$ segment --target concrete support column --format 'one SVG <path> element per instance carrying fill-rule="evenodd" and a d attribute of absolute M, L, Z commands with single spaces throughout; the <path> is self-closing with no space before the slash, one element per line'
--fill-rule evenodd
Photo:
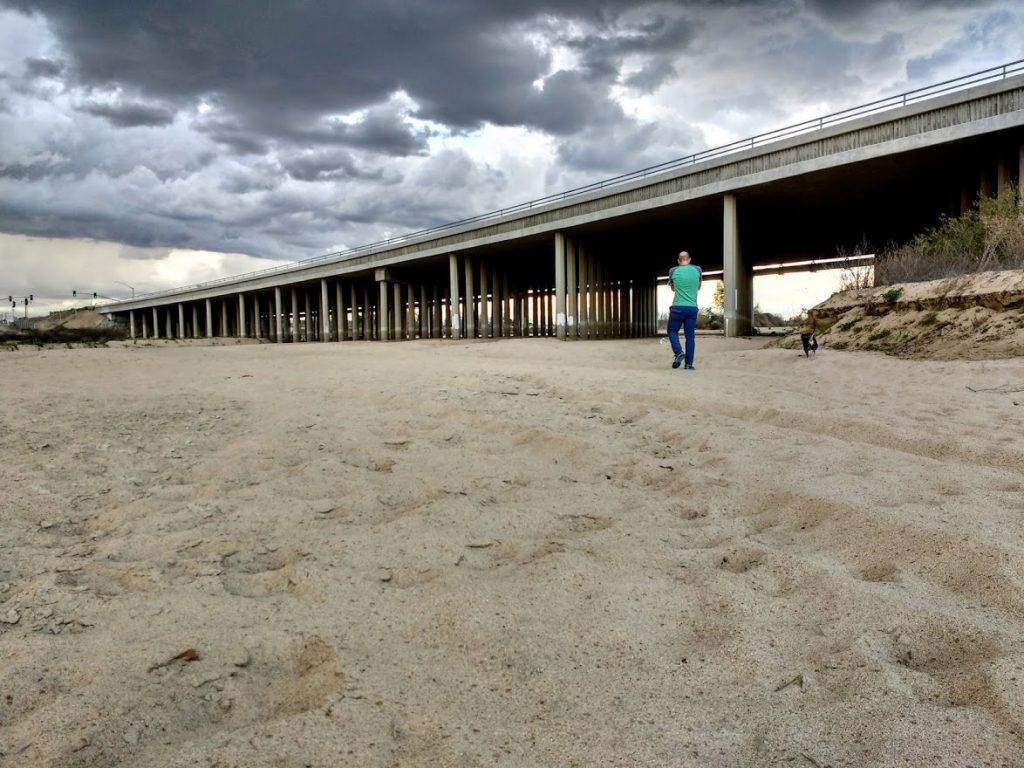
<path fill-rule="evenodd" d="M 153 338 L 156 339 L 160 338 L 159 323 L 158 309 L 156 307 L 152 307 L 153 329 Z"/>
<path fill-rule="evenodd" d="M 608 278 L 608 336 L 614 339 L 618 339 L 618 282 L 609 273 Z"/>
<path fill-rule="evenodd" d="M 273 311 L 274 317 L 274 321 L 273 325 L 274 329 L 273 333 L 275 343 L 282 343 L 284 334 L 283 325 L 282 300 L 282 292 L 280 287 L 274 287 L 274 307 Z"/>
<path fill-rule="evenodd" d="M 723 278 L 725 289 L 725 310 L 724 314 L 725 334 L 728 338 L 750 333 L 752 319 L 753 279 L 752 272 L 744 261 L 740 241 L 736 198 L 732 195 L 725 195 L 723 209 Z"/>
<path fill-rule="evenodd" d="M 391 338 L 395 340 L 402 340 L 404 337 L 403 331 L 404 319 L 401 285 L 396 282 L 392 284 L 393 288 L 393 308 L 391 314 Z"/>
<path fill-rule="evenodd" d="M 356 328 L 359 321 L 359 308 L 355 301 L 355 284 L 353 283 L 348 286 L 348 306 L 351 308 L 352 314 L 351 320 L 348 316 L 348 310 L 345 306 L 343 300 L 345 293 L 341 287 L 341 283 L 338 283 L 338 341 L 345 339 L 350 339 L 355 342 L 356 337 Z"/>
<path fill-rule="evenodd" d="M 490 315 L 490 332 L 492 338 L 498 338 L 501 334 L 501 324 L 500 273 L 497 264 L 493 264 L 491 270 L 491 292 Z"/>
<path fill-rule="evenodd" d="M 291 340 L 294 343 L 299 341 L 299 311 L 298 294 L 297 290 L 293 288 L 290 292 L 290 301 L 289 324 Z"/>
<path fill-rule="evenodd" d="M 148 334 L 147 317 L 144 311 L 141 315 L 142 335 L 143 340 L 148 339 L 149 335 Z"/>
<path fill-rule="evenodd" d="M 594 252 L 587 250 L 588 272 L 588 328 L 589 338 L 596 340 L 599 336 L 598 309 L 599 286 L 598 267 Z"/>
<path fill-rule="evenodd" d="M 205 299 L 205 338 L 211 338 L 213 334 L 212 303 L 212 299 Z"/>
<path fill-rule="evenodd" d="M 566 316 L 566 337 L 575 340 L 578 336 L 578 290 L 577 267 L 577 248 L 574 241 L 567 239 L 566 246 L 566 283 L 567 293 Z"/>
<path fill-rule="evenodd" d="M 238 338 L 246 338 L 248 335 L 245 298 L 243 293 L 239 293 L 238 298 Z"/>
<path fill-rule="evenodd" d="M 431 315 L 428 311 L 428 304 L 427 289 L 426 285 L 421 285 L 420 290 L 420 295 L 419 310 L 417 318 L 417 326 L 419 338 L 424 339 L 430 337 L 430 325 Z"/>
<path fill-rule="evenodd" d="M 363 300 L 362 335 L 363 339 L 369 341 L 374 339 L 375 331 L 374 318 L 371 300 L 371 288 L 369 282 L 363 284 Z"/>
<path fill-rule="evenodd" d="M 468 256 L 464 257 L 465 289 L 465 334 L 467 338 L 476 338 L 475 323 L 474 285 L 472 259 Z"/>
<path fill-rule="evenodd" d="M 500 305 L 501 311 L 500 317 L 502 337 L 512 337 L 512 308 L 510 302 L 509 281 L 508 270 L 503 270 L 501 274 L 501 301 Z"/>
<path fill-rule="evenodd" d="M 449 279 L 450 289 L 449 322 L 451 330 L 450 338 L 458 340 L 461 336 L 460 314 L 459 309 L 460 303 L 458 257 L 454 254 L 450 254 L 449 259 Z"/>
<path fill-rule="evenodd" d="M 538 335 L 547 337 L 549 334 L 548 301 L 547 287 L 540 287 L 538 291 L 539 323 L 539 331 Z"/>
<path fill-rule="evenodd" d="M 348 322 L 346 309 L 344 305 L 344 292 L 340 279 L 335 285 L 335 311 L 329 323 L 331 327 L 330 336 L 333 340 L 341 341 L 347 338 L 348 334 L 347 332 Z"/>
<path fill-rule="evenodd" d="M 432 289 L 432 296 L 430 334 L 431 338 L 437 339 L 442 338 L 442 326 L 441 299 L 439 286 L 435 285 Z"/>
<path fill-rule="evenodd" d="M 648 290 L 649 296 L 648 300 L 649 304 L 648 314 L 649 332 L 649 336 L 656 336 L 659 332 L 659 322 L 657 302 L 657 282 L 652 278 L 651 284 Z"/>
<path fill-rule="evenodd" d="M 136 328 L 135 311 L 131 309 L 129 313 L 130 329 L 130 337 L 132 340 L 136 339 Z"/>
<path fill-rule="evenodd" d="M 407 298 L 407 305 L 405 314 L 406 322 L 406 339 L 415 340 L 417 336 L 416 315 L 416 289 L 412 284 L 408 284 L 406 292 Z"/>
<path fill-rule="evenodd" d="M 514 281 L 513 290 L 514 300 L 516 308 L 516 321 L 517 335 L 521 338 L 528 336 L 527 313 L 527 296 L 526 291 L 520 288 L 519 277 Z"/>
<path fill-rule="evenodd" d="M 184 303 L 178 303 L 178 338 L 182 339 L 186 338 L 186 331 L 184 309 Z"/>
<path fill-rule="evenodd" d="M 225 337 L 229 335 L 227 304 L 226 300 L 222 299 L 220 302 L 221 312 L 221 331 L 220 336 Z"/>
<path fill-rule="evenodd" d="M 329 297 L 327 280 L 323 277 L 320 282 L 320 302 L 319 307 L 320 319 L 319 326 L 320 336 L 319 341 L 322 343 L 328 342 L 331 337 L 331 318 Z"/>
<path fill-rule="evenodd" d="M 480 338 L 488 338 L 490 329 L 488 297 L 489 289 L 489 276 L 488 267 L 486 261 L 481 260 L 479 270 L 480 281 L 479 286 L 479 298 L 478 332 Z"/>
<path fill-rule="evenodd" d="M 440 290 L 441 295 L 442 327 L 442 338 L 452 339 L 456 337 L 451 325 L 452 321 L 452 303 L 450 287 Z"/>
<path fill-rule="evenodd" d="M 302 319 L 302 329 L 301 333 L 303 342 L 309 342 L 314 340 L 315 328 L 312 318 L 312 309 L 310 297 L 308 289 L 302 291 L 303 297 L 304 316 Z"/>
<path fill-rule="evenodd" d="M 555 304 L 554 308 L 555 318 L 555 330 L 557 338 L 565 341 L 566 335 L 566 238 L 562 232 L 555 232 Z"/>
<path fill-rule="evenodd" d="M 588 261 L 586 247 L 581 243 L 577 245 L 578 266 L 579 299 L 578 316 L 578 326 L 580 338 L 589 338 L 589 284 Z"/>
<path fill-rule="evenodd" d="M 385 280 L 380 280 L 379 285 L 379 291 L 380 297 L 378 307 L 378 338 L 383 341 L 387 341 L 390 337 L 389 318 L 389 283 Z"/>
<path fill-rule="evenodd" d="M 996 194 L 1001 198 L 1007 194 L 1011 194 L 1012 177 L 1010 164 L 1005 156 L 1000 156 L 997 167 L 997 185 Z"/>

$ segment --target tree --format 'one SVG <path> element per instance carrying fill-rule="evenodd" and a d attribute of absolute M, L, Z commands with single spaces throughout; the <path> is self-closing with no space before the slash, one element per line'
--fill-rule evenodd
<path fill-rule="evenodd" d="M 716 282 L 712 302 L 713 306 L 720 310 L 724 310 L 725 306 L 725 296 L 724 281 L 720 280 Z"/>

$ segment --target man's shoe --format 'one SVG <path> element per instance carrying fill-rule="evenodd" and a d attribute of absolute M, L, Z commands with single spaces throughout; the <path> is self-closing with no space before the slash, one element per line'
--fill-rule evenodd
<path fill-rule="evenodd" d="M 681 353 L 676 354 L 673 361 L 672 366 L 673 370 L 679 368 L 682 363 L 684 359 L 684 352 L 679 352 Z"/>
<path fill-rule="evenodd" d="M 684 369 L 685 370 L 695 371 L 697 369 L 692 365 L 686 365 Z"/>

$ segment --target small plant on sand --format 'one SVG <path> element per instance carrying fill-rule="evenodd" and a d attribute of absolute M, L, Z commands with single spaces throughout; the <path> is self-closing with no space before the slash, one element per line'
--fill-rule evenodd
<path fill-rule="evenodd" d="M 861 321 L 861 318 L 856 318 L 846 323 L 844 323 L 838 326 L 838 331 L 843 332 L 848 332 Z"/>
<path fill-rule="evenodd" d="M 883 329 L 869 336 L 869 341 L 876 341 L 888 337 L 891 333 L 891 329 Z"/>
<path fill-rule="evenodd" d="M 937 314 L 934 310 L 926 314 L 918 321 L 920 325 L 928 326 L 936 324 L 937 318 Z"/>
<path fill-rule="evenodd" d="M 838 342 L 831 345 L 832 348 L 838 350 L 845 350 L 848 348 L 848 344 L 845 342 Z"/>
<path fill-rule="evenodd" d="M 903 294 L 904 290 L 902 287 L 895 287 L 887 290 L 882 294 L 883 299 L 890 304 L 896 303 Z"/>

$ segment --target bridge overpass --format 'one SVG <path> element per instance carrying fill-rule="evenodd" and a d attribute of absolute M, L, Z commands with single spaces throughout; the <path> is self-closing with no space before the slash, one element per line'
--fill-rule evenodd
<path fill-rule="evenodd" d="M 828 258 L 865 241 L 876 246 L 907 239 L 947 215 L 960 215 L 980 198 L 1024 179 L 1024 60 L 784 128 L 657 166 L 528 203 L 347 251 L 271 269 L 138 297 L 99 308 L 129 324 L 132 337 L 247 336 L 279 342 L 535 336 L 580 339 L 654 335 L 657 331 L 656 283 L 685 248 L 703 268 L 724 273 L 726 335 L 751 332 L 754 267 Z"/>

